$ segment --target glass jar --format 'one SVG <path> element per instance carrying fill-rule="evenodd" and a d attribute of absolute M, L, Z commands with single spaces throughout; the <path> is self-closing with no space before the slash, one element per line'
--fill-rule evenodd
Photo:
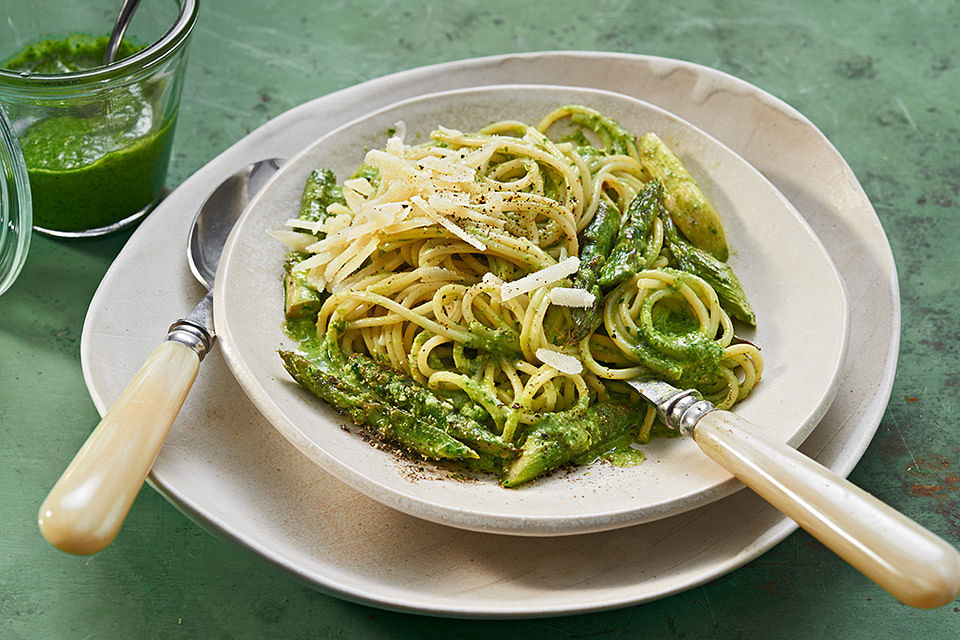
<path fill-rule="evenodd" d="M 40 232 L 63 237 L 97 236 L 129 226 L 147 214 L 162 196 L 186 64 L 187 44 L 197 17 L 197 0 L 156 0 L 141 3 L 129 27 L 126 40 L 143 48 L 109 65 L 77 71 L 57 72 L 50 68 L 30 68 L 36 51 L 61 55 L 92 51 L 97 37 L 105 43 L 119 7 L 117 0 L 90 0 L 80 3 L 67 0 L 37 0 L 12 4 L 0 29 L 0 64 L 13 68 L 0 68 L 0 103 L 7 111 L 26 163 L 33 200 L 33 226 Z"/>
<path fill-rule="evenodd" d="M 25 260 L 29 248 L 32 219 L 31 200 L 26 167 L 10 123 L 1 105 L 0 108 L 0 294 L 7 290 L 19 274 Z"/>

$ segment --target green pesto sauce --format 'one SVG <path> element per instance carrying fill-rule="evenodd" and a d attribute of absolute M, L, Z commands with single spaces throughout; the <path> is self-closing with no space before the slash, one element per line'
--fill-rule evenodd
<path fill-rule="evenodd" d="M 671 311 L 656 312 L 652 313 L 653 326 L 658 332 L 672 336 L 683 336 L 688 335 L 697 331 L 699 327 L 698 321 L 690 315 Z"/>
<path fill-rule="evenodd" d="M 323 340 L 317 336 L 316 323 L 312 320 L 305 319 L 301 320 L 288 320 L 283 323 L 283 332 L 291 339 L 297 342 L 301 350 L 307 359 L 313 362 L 322 357 L 324 351 Z"/>
<path fill-rule="evenodd" d="M 633 435 L 625 435 L 613 441 L 605 443 L 574 459 L 573 462 L 578 465 L 590 464 L 601 459 L 605 460 L 618 467 L 630 467 L 638 465 L 646 460 L 646 455 L 641 451 L 630 446 L 635 440 Z"/>
<path fill-rule="evenodd" d="M 645 454 L 641 451 L 628 447 L 626 449 L 611 451 L 604 458 L 614 466 L 621 467 L 630 467 L 638 465 L 646 460 Z"/>
<path fill-rule="evenodd" d="M 4 61 L 1 66 L 7 69 L 38 74 L 59 74 L 75 72 L 91 69 L 102 65 L 109 36 L 94 37 L 84 34 L 75 33 L 61 40 L 44 39 L 27 45 L 23 50 Z M 134 54 L 142 48 L 124 39 L 119 46 L 116 59 L 120 60 Z"/>
<path fill-rule="evenodd" d="M 315 340 L 319 343 L 316 337 L 316 324 L 311 320 L 289 320 L 284 322 L 283 327 L 284 333 L 290 338 L 299 343 L 310 340 Z"/>
<path fill-rule="evenodd" d="M 175 114 L 163 117 L 161 99 L 166 83 L 162 80 L 148 80 L 127 87 L 111 90 L 101 102 L 84 102 L 74 107 L 67 105 L 57 111 L 57 115 L 30 124 L 18 138 L 27 165 L 32 194 L 35 226 L 58 231 L 79 231 L 113 224 L 149 206 L 159 198 L 163 187 L 171 146 Z M 101 66 L 108 38 L 74 34 L 63 40 L 45 40 L 33 43 L 0 65 L 10 70 L 35 73 L 69 73 Z M 141 48 L 123 41 L 118 58 L 127 57 Z"/>
<path fill-rule="evenodd" d="M 650 316 L 652 332 L 641 327 L 640 335 L 633 336 L 636 340 L 635 353 L 653 374 L 672 384 L 685 388 L 695 388 L 704 393 L 719 381 L 719 366 L 722 359 L 722 350 L 711 336 L 700 334 L 698 321 L 688 313 L 679 311 L 662 302 L 654 307 Z M 680 271 L 673 288 L 679 286 L 685 277 Z"/>

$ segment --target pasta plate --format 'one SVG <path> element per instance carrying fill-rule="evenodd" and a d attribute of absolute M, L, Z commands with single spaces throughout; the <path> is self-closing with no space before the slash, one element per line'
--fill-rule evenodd
<path fill-rule="evenodd" d="M 758 329 L 737 333 L 763 347 L 766 366 L 762 383 L 735 411 L 796 447 L 824 415 L 836 391 L 847 342 L 847 308 L 840 279 L 821 243 L 793 207 L 759 172 L 716 140 L 668 112 L 638 100 L 610 92 L 564 87 L 510 85 L 439 93 L 401 102 L 351 122 L 320 139 L 289 161 L 248 207 L 225 246 L 214 294 L 216 324 L 225 358 L 241 386 L 264 416 L 308 458 L 368 496 L 411 515 L 466 529 L 521 535 L 557 535 L 605 530 L 667 517 L 717 500 L 742 486 L 699 452 L 694 443 L 679 439 L 655 440 L 643 448 L 647 461 L 627 469 L 599 463 L 557 473 L 512 491 L 503 489 L 492 479 L 463 477 L 432 465 L 397 457 L 393 452 L 370 447 L 343 418 L 290 381 L 275 350 L 296 345 L 282 333 L 283 307 L 279 281 L 284 248 L 267 234 L 295 213 L 307 174 L 319 167 L 331 168 L 341 180 L 352 174 L 367 149 L 383 146 L 387 132 L 399 119 L 405 123 L 408 141 L 423 139 L 439 125 L 473 131 L 493 121 L 508 119 L 534 122 L 557 105 L 581 103 L 604 112 L 635 133 L 656 131 L 677 153 L 721 215 L 733 253 L 730 261 L 756 308 Z"/>

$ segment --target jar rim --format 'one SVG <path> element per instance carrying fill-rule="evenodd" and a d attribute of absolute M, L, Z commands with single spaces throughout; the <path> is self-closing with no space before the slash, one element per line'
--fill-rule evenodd
<path fill-rule="evenodd" d="M 0 67 L 0 83 L 8 86 L 26 89 L 59 89 L 67 85 L 83 85 L 104 82 L 140 73 L 165 60 L 182 46 L 190 34 L 197 20 L 199 0 L 178 0 L 180 5 L 178 15 L 172 26 L 158 39 L 135 54 L 110 65 L 97 67 L 88 70 L 59 74 L 23 74 Z"/>

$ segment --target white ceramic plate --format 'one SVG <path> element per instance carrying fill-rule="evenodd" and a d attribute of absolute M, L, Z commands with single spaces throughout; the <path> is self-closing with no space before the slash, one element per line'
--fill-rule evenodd
<path fill-rule="evenodd" d="M 363 496 L 319 468 L 278 433 L 251 404 L 216 349 L 204 361 L 199 376 L 150 472 L 149 483 L 195 522 L 326 593 L 380 607 L 444 616 L 487 617 L 540 616 L 589 612 L 645 602 L 706 583 L 761 555 L 795 530 L 797 525 L 747 490 L 704 507 L 654 522 L 607 532 L 574 537 L 524 538 L 467 532 L 409 516 Z M 851 304 L 849 356 L 842 369 L 838 396 L 799 449 L 843 476 L 852 470 L 873 437 L 889 398 L 897 363 L 900 314 L 896 271 L 888 241 L 868 199 L 844 159 L 813 124 L 784 102 L 734 76 L 684 61 L 647 56 L 593 52 L 540 52 L 460 61 L 403 71 L 318 98 L 280 115 L 236 143 L 183 182 L 132 235 L 102 281 L 90 305 L 83 328 L 80 351 L 84 377 L 96 407 L 103 415 L 165 333 L 172 317 L 188 312 L 204 292 L 184 266 L 184 245 L 193 215 L 213 188 L 238 168 L 263 157 L 294 156 L 305 144 L 362 115 L 397 100 L 442 90 L 502 83 L 542 83 L 604 88 L 635 96 L 669 109 L 717 137 L 771 179 L 817 232 L 838 268 Z M 835 586 L 827 584 L 822 595 L 828 600 Z"/>
<path fill-rule="evenodd" d="M 587 89 L 512 85 L 433 94 L 402 102 L 356 120 L 322 138 L 287 163 L 252 202 L 228 239 L 219 269 L 214 295 L 216 326 L 223 352 L 238 381 L 266 418 L 293 444 L 315 462 L 364 494 L 414 516 L 466 529 L 523 535 L 557 535 L 598 531 L 663 518 L 706 504 L 740 488 L 730 475 L 709 460 L 687 439 L 658 440 L 644 447 L 649 460 L 629 469 L 599 463 L 542 479 L 514 490 L 503 490 L 493 478 L 481 481 L 457 481 L 430 464 L 416 465 L 370 445 L 354 433 L 339 428 L 345 419 L 292 384 L 275 350 L 295 346 L 282 333 L 283 308 L 277 285 L 285 248 L 266 233 L 296 214 L 307 174 L 319 167 L 331 168 L 341 179 L 352 174 L 368 149 L 384 146 L 386 129 L 399 120 L 406 122 L 408 140 L 424 139 L 438 125 L 470 131 L 496 120 L 511 119 L 534 122 L 561 104 L 580 103 L 596 108 L 635 132 L 655 131 L 673 147 L 720 211 L 733 253 L 731 261 L 756 309 L 759 327 L 744 335 L 763 347 L 767 365 L 761 385 L 736 411 L 781 439 L 797 445 L 812 430 L 833 399 L 846 346 L 846 306 L 841 282 L 823 246 L 793 207 L 758 171 L 713 138 L 660 108 L 620 94 Z"/>

